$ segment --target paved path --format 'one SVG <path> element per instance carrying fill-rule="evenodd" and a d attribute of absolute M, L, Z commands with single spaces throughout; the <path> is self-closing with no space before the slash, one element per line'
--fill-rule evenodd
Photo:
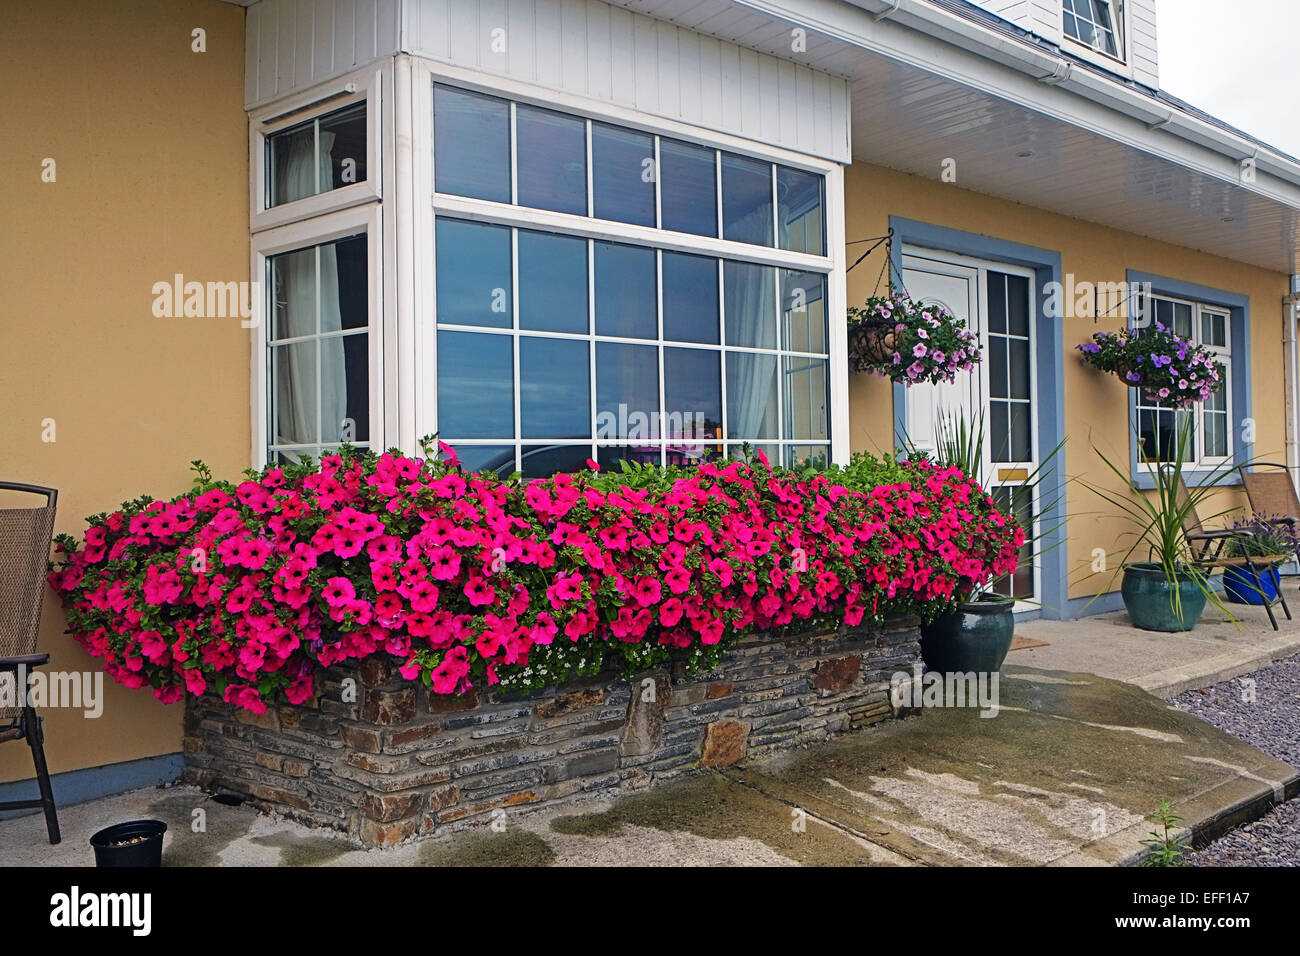
<path fill-rule="evenodd" d="M 1047 642 L 1049 646 L 1012 651 L 1008 664 L 1091 673 L 1132 683 L 1162 697 L 1170 697 L 1189 689 L 1203 687 L 1236 677 L 1300 652 L 1300 595 L 1289 593 L 1298 620 L 1286 621 L 1278 607 L 1280 630 L 1274 633 L 1262 608 L 1229 604 L 1239 621 L 1236 626 L 1211 605 L 1193 632 L 1168 634 L 1140 630 L 1131 624 L 1126 612 L 1101 614 L 1073 621 L 1039 620 L 1016 625 L 1017 635 Z"/>
<path fill-rule="evenodd" d="M 358 851 L 337 838 L 237 807 L 225 807 L 192 788 L 140 791 L 61 810 L 65 842 L 49 848 L 39 815 L 0 822 L 0 864 L 90 863 L 89 833 L 111 822 L 146 815 L 169 821 L 166 864 L 365 865 L 553 864 L 790 865 L 1116 864 L 1134 861 L 1151 826 L 1143 817 L 1167 798 L 1193 829 L 1213 834 L 1260 813 L 1300 789 L 1297 771 L 1135 687 L 1087 674 L 1030 670 L 1011 663 L 1001 683 L 998 716 L 982 719 L 973 708 L 938 708 L 851 734 L 820 747 L 684 779 L 621 799 L 511 816 L 502 834 L 485 828 L 391 850 Z M 205 813 L 206 831 L 191 832 L 196 808 Z"/>

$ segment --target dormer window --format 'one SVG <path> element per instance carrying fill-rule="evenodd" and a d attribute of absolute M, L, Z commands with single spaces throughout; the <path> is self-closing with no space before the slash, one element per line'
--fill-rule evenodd
<path fill-rule="evenodd" d="M 1117 3 L 1112 0 L 1063 0 L 1063 25 L 1064 35 L 1097 51 L 1116 58 L 1122 58 L 1117 23 Z"/>

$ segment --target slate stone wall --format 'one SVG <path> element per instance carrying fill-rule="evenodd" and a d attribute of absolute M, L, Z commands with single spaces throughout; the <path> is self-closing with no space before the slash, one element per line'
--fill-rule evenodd
<path fill-rule="evenodd" d="M 627 679 L 612 675 L 541 691 L 531 696 L 485 690 L 454 698 L 429 693 L 421 684 L 404 681 L 390 663 L 376 658 L 332 667 L 319 676 L 315 695 L 301 706 L 282 706 L 256 716 L 208 696 L 186 702 L 185 780 L 218 793 L 232 794 L 304 822 L 342 830 L 366 845 L 383 845 L 485 822 L 492 814 L 639 789 L 699 768 L 724 767 L 751 757 L 814 742 L 891 717 L 888 678 L 920 658 L 917 622 L 900 619 L 881 628 L 846 629 L 840 632 L 754 635 L 742 639 L 713 673 L 687 680 L 681 665 Z"/>

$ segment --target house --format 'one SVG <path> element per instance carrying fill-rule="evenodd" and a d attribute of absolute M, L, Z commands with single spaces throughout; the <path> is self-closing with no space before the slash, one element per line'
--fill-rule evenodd
<path fill-rule="evenodd" d="M 1159 90 L 1153 0 L 652 0 L 139 0 L 123 5 L 66 0 L 10 8 L 0 47 L 14 83 L 6 141 L 14 177 L 4 247 L 8 403 L 0 474 L 62 488 L 61 530 L 138 493 L 175 494 L 196 457 L 224 475 L 347 442 L 412 451 L 435 431 L 470 465 L 538 475 L 621 459 L 679 462 L 753 446 L 786 463 L 892 449 L 899 436 L 926 445 L 942 408 L 983 412 L 991 432 L 986 476 L 1004 500 L 1047 528 L 1045 547 L 1009 585 L 1029 613 L 1062 618 L 1116 606 L 1113 572 L 1124 555 L 1123 524 L 1074 475 L 1116 491 L 1092 446 L 1138 471 L 1132 429 L 1160 443 L 1176 417 L 1078 362 L 1075 345 L 1129 320 L 1136 296 L 1223 359 L 1230 385 L 1197 412 L 1194 474 L 1250 454 L 1298 465 L 1296 313 L 1300 162 Z M 916 298 L 943 303 L 980 331 L 987 359 L 952 387 L 907 389 L 848 371 L 844 310 L 892 281 Z M 174 776 L 181 712 L 110 686 L 101 723 L 53 710 L 48 744 L 63 799 Z M 42 639 L 61 667 L 89 667 L 49 602 Z M 1062 439 L 1045 508 L 1015 489 Z M 0 752 L 0 781 L 26 778 L 25 754 Z"/>

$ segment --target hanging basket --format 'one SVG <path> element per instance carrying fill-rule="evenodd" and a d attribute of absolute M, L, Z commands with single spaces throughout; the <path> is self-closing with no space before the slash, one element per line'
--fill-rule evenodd
<path fill-rule="evenodd" d="M 1115 373 L 1126 386 L 1133 388 L 1142 388 L 1144 385 L 1140 375 L 1138 381 L 1129 380 L 1128 375 L 1134 371 L 1131 365 L 1125 362 L 1120 362 L 1116 364 Z"/>
<path fill-rule="evenodd" d="M 876 320 L 865 320 L 857 324 L 850 330 L 849 343 L 850 355 L 855 359 L 860 370 L 872 366 L 890 363 L 896 350 L 895 345 L 895 324 L 892 319 L 883 319 Z"/>

